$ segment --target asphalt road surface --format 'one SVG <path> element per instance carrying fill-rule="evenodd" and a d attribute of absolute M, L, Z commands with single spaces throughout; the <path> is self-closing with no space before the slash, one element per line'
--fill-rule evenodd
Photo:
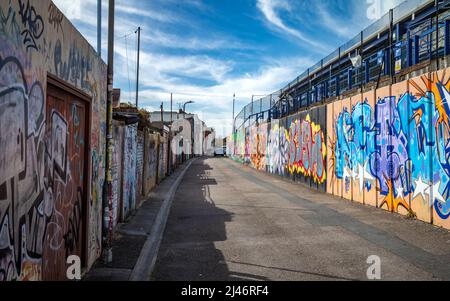
<path fill-rule="evenodd" d="M 197 159 L 188 171 L 176 194 L 152 278 L 154 280 L 193 281 L 276 280 L 368 280 L 367 271 L 371 265 L 367 263 L 368 257 L 374 254 L 380 258 L 381 280 L 450 280 L 450 232 L 416 220 L 409 220 L 402 216 L 313 191 L 301 184 L 295 184 L 287 180 L 261 173 L 227 159 L 217 158 Z"/>

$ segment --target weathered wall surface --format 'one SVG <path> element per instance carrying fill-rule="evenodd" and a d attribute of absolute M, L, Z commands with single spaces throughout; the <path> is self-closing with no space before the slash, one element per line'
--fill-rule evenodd
<path fill-rule="evenodd" d="M 157 169 L 158 163 L 157 159 L 158 149 L 157 142 L 158 144 L 158 134 L 145 133 L 144 163 L 143 186 L 144 195 L 147 196 L 156 185 L 157 181 Z"/>
<path fill-rule="evenodd" d="M 122 161 L 124 150 L 124 126 L 119 121 L 113 120 L 113 130 L 114 148 L 112 164 L 111 173 L 112 171 L 112 187 L 113 219 L 113 226 L 116 226 L 119 220 L 120 204 L 122 194 L 123 172 L 123 159 Z"/>
<path fill-rule="evenodd" d="M 167 137 L 159 135 L 158 144 L 158 183 L 162 182 L 165 178 L 167 174 L 167 170 L 168 150 L 168 141 Z"/>
<path fill-rule="evenodd" d="M 137 136 L 136 162 L 136 203 L 139 207 L 141 200 L 141 198 L 143 194 L 143 175 L 144 153 L 144 132 L 142 131 L 138 131 Z"/>
<path fill-rule="evenodd" d="M 401 214 L 414 214 L 421 220 L 450 229 L 450 106 L 447 100 L 450 99 L 450 70 L 446 69 L 358 95 L 308 110 L 270 123 L 238 130 L 233 137 L 236 160 L 247 163 L 260 170 L 266 170 L 273 174 L 290 177 L 295 180 L 305 182 L 315 188 L 349 200 L 373 206 Z"/>
<path fill-rule="evenodd" d="M 171 144 L 172 149 L 172 153 L 175 156 L 183 154 L 188 155 L 192 155 L 192 140 L 193 136 L 192 135 L 193 131 L 190 121 L 185 119 L 178 119 L 173 122 L 172 127 L 173 132 L 173 136 Z"/>
<path fill-rule="evenodd" d="M 136 180 L 137 136 L 137 131 L 138 127 L 136 123 L 132 125 L 128 125 L 124 127 L 124 134 L 123 171 L 121 209 L 121 221 L 125 221 L 131 212 L 136 209 Z"/>
<path fill-rule="evenodd" d="M 87 265 L 89 266 L 97 259 L 101 251 L 101 195 L 104 173 L 104 137 L 106 113 L 106 66 L 88 43 L 49 0 L 32 1 L 26 0 L 2 0 L 0 7 L 0 280 L 37 280 L 45 278 L 59 278 L 65 270 L 65 255 L 79 248 L 82 239 L 86 239 Z M 89 96 L 91 103 L 87 105 L 87 113 L 90 118 L 88 142 L 77 136 L 78 115 L 76 110 L 72 111 L 55 107 L 51 116 L 47 114 L 47 72 L 77 88 Z M 90 145 L 85 157 L 87 161 L 87 187 L 75 187 L 75 177 L 84 177 L 84 170 L 78 169 L 77 159 L 67 154 L 79 154 L 78 148 L 86 144 Z M 86 236 L 78 232 L 80 222 L 85 211 L 81 212 L 80 202 L 87 195 L 87 223 Z M 71 140 L 64 143 L 70 129 Z M 69 145 L 70 151 L 64 148 Z"/>
<path fill-rule="evenodd" d="M 203 137 L 203 133 L 204 129 L 202 121 L 199 119 L 197 115 L 194 115 L 193 120 L 194 120 L 194 124 L 193 128 L 194 132 L 193 134 L 194 144 L 194 155 L 197 156 L 202 156 L 203 154 L 203 141 L 204 143 Z"/>

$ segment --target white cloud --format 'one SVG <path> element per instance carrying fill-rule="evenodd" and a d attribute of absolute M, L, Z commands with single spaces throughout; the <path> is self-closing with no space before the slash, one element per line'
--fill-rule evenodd
<path fill-rule="evenodd" d="M 158 86 L 162 80 L 173 82 L 174 84 L 179 83 L 176 77 L 184 77 L 194 79 L 200 79 L 218 82 L 222 81 L 225 75 L 232 70 L 233 62 L 218 60 L 205 55 L 171 55 L 154 53 L 141 51 L 140 59 L 141 65 L 140 69 L 143 75 L 142 80 L 142 85 L 153 86 Z M 116 54 L 119 54 L 126 63 L 127 51 L 123 46 L 115 47 Z M 135 64 L 135 57 L 128 51 L 128 60 L 130 64 Z"/>
<path fill-rule="evenodd" d="M 204 111 L 197 111 L 197 113 L 201 113 L 208 125 L 214 126 L 220 134 L 231 132 L 232 100 L 234 92 L 237 98 L 236 115 L 242 108 L 242 107 L 250 102 L 252 95 L 265 95 L 277 91 L 300 73 L 306 67 L 311 65 L 312 61 L 308 59 L 300 58 L 296 59 L 291 59 L 291 64 L 281 61 L 265 67 L 255 73 L 237 77 L 226 77 L 218 84 L 206 87 L 197 86 L 185 83 L 175 83 L 169 78 L 161 77 L 157 88 L 151 89 L 144 89 L 140 93 L 140 102 L 152 110 L 157 110 L 161 102 L 164 102 L 167 109 L 169 104 L 170 93 L 174 93 L 174 109 L 178 108 L 176 104 L 188 100 L 194 100 L 196 108 L 202 107 Z"/>
<path fill-rule="evenodd" d="M 95 0 L 53 0 L 54 4 L 59 8 L 68 19 L 73 20 L 77 20 L 81 19 L 84 12 L 83 7 L 86 7 L 86 4 L 92 4 L 97 1 Z"/>
<path fill-rule="evenodd" d="M 245 50 L 251 47 L 222 34 L 213 38 L 206 36 L 199 35 L 192 37 L 186 37 L 171 32 L 163 31 L 157 27 L 147 31 L 145 27 L 142 36 L 144 46 L 141 55 L 140 105 L 157 110 L 161 102 L 165 102 L 165 108 L 169 109 L 169 103 L 170 93 L 174 93 L 174 109 L 178 108 L 177 103 L 193 99 L 197 103 L 191 108 L 202 117 L 208 125 L 215 127 L 219 135 L 225 135 L 231 132 L 232 98 L 235 92 L 237 97 L 236 114 L 250 101 L 252 94 L 267 94 L 278 90 L 314 62 L 304 58 L 294 60 L 276 61 L 265 60 L 264 67 L 248 74 L 240 75 L 233 74 L 236 63 L 231 60 L 215 58 L 209 55 L 196 53 L 218 49 L 234 49 Z M 130 37 L 128 41 L 128 54 L 124 40 L 116 40 L 115 51 L 115 77 L 116 87 L 122 88 L 123 101 L 134 101 L 135 67 L 134 37 Z M 83 3 L 83 14 L 81 19 L 76 20 L 76 16 L 69 15 L 69 19 L 75 22 L 88 40 L 95 45 L 96 39 L 96 0 L 56 0 L 57 4 L 65 14 L 70 8 L 72 3 Z M 139 25 L 136 16 L 146 17 L 145 14 L 155 22 L 162 22 L 163 17 L 156 16 L 160 12 L 155 12 L 137 11 L 127 3 L 128 6 L 120 6 L 116 15 L 116 37 L 121 36 Z M 154 46 L 176 49 L 188 49 L 190 54 L 178 55 L 168 53 L 155 52 Z M 103 0 L 103 41 L 106 41 L 107 19 L 107 3 Z M 204 81 L 210 82 L 206 87 Z M 127 80 L 130 73 L 130 84 Z"/>
<path fill-rule="evenodd" d="M 320 17 L 320 24 L 324 26 L 331 31 L 342 37 L 351 38 L 352 34 L 360 29 L 354 24 L 352 20 L 347 20 L 344 22 L 337 20 L 336 17 L 332 16 L 325 6 L 321 5 L 322 4 L 317 4 L 316 8 L 318 13 Z"/>
<path fill-rule="evenodd" d="M 246 50 L 254 48 L 230 38 L 220 36 L 212 38 L 208 37 L 201 37 L 197 36 L 191 37 L 183 37 L 179 35 L 160 31 L 152 29 L 150 33 L 144 33 L 142 36 L 142 41 L 154 46 L 176 49 L 197 50 L 212 50 L 235 49 Z"/>
<path fill-rule="evenodd" d="M 142 9 L 125 5 L 116 5 L 115 8 L 117 13 L 122 13 L 130 15 L 142 17 L 157 21 L 163 23 L 173 23 L 179 21 L 180 17 L 174 15 L 159 11 L 158 12 L 146 9 Z"/>
<path fill-rule="evenodd" d="M 258 0 L 257 5 L 258 9 L 262 12 L 267 21 L 271 24 L 277 29 L 290 35 L 304 42 L 321 50 L 325 50 L 322 44 L 306 36 L 298 30 L 290 27 L 283 22 L 277 12 L 277 10 L 281 10 L 290 11 L 291 9 L 289 3 L 285 0 Z"/>

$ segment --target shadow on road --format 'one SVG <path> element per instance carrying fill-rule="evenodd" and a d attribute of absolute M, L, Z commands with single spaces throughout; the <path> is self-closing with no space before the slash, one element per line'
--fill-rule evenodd
<path fill-rule="evenodd" d="M 210 172 L 212 168 L 204 161 L 207 159 L 198 159 L 191 167 L 187 173 L 176 194 L 168 222 L 152 279 L 159 281 L 223 281 L 268 280 L 263 277 L 243 273 L 235 272 L 229 270 L 222 252 L 215 247 L 215 243 L 227 240 L 226 223 L 232 221 L 233 213 L 216 207 L 209 190 L 211 186 L 217 185 L 216 179 L 212 177 Z"/>

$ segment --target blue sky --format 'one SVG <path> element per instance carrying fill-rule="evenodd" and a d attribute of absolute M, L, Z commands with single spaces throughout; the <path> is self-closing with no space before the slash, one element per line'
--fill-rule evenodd
<path fill-rule="evenodd" d="M 122 89 L 122 102 L 135 101 L 136 37 L 134 32 L 138 26 L 142 27 L 141 75 L 140 88 L 140 105 L 151 110 L 157 109 L 162 101 L 167 111 L 170 107 L 170 92 L 174 93 L 174 108 L 178 109 L 178 104 L 192 99 L 196 103 L 188 107 L 189 111 L 196 113 L 210 126 L 215 127 L 219 136 L 228 135 L 231 131 L 232 104 L 233 92 L 237 95 L 237 112 L 250 101 L 252 95 L 265 95 L 280 89 L 309 67 L 349 40 L 375 20 L 376 15 L 382 14 L 401 2 L 401 0 L 243 0 L 116 0 L 115 87 Z M 96 0 L 53 0 L 56 4 L 74 24 L 92 45 L 96 46 Z M 107 0 L 103 0 L 103 49 L 102 56 L 106 62 L 107 31 Z"/>

